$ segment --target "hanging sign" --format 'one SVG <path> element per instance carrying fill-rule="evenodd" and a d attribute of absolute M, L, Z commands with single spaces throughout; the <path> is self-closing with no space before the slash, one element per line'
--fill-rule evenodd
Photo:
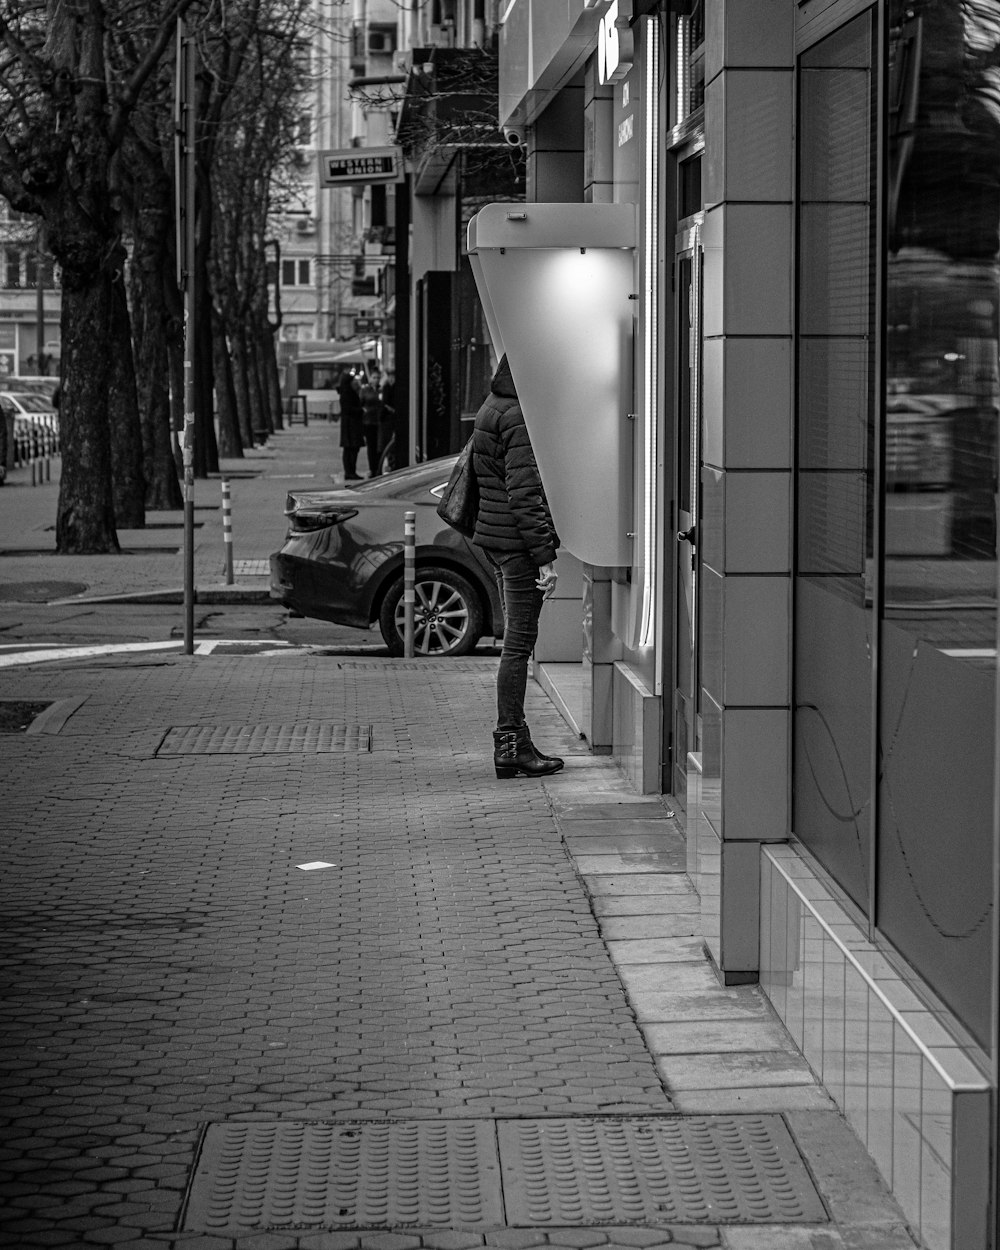
<path fill-rule="evenodd" d="M 400 182 L 404 177 L 402 148 L 397 147 L 355 147 L 346 149 L 319 152 L 319 186 L 328 188 L 349 185 Z"/>
<path fill-rule="evenodd" d="M 634 35 L 630 26 L 633 15 L 633 0 L 612 0 L 600 22 L 598 48 L 598 76 L 601 84 L 617 83 L 626 77 L 633 67 L 634 59 Z"/>

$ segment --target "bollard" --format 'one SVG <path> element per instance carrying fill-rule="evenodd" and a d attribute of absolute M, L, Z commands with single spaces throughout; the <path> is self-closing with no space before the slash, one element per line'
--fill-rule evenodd
<path fill-rule="evenodd" d="M 404 657 L 409 659 L 414 657 L 415 576 L 415 511 L 406 511 L 404 522 Z"/>
<path fill-rule="evenodd" d="M 233 544 L 231 514 L 231 499 L 230 482 L 224 476 L 221 483 L 222 487 L 222 509 L 223 531 L 225 554 L 225 582 L 228 586 L 233 584 L 234 578 Z"/>

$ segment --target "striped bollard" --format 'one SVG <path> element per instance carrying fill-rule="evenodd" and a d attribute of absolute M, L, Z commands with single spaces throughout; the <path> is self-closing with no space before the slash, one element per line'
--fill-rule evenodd
<path fill-rule="evenodd" d="M 414 657 L 415 576 L 415 511 L 406 511 L 404 522 L 404 657 L 409 659 Z"/>
<path fill-rule="evenodd" d="M 231 492 L 229 479 L 223 477 L 221 481 L 222 489 L 222 513 L 225 556 L 225 582 L 228 586 L 233 584 L 234 576 L 233 545 L 231 511 Z"/>

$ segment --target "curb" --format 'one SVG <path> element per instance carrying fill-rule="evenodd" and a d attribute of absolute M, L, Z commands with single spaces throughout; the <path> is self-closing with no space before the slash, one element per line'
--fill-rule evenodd
<path fill-rule="evenodd" d="M 163 589 L 88 596 L 79 596 L 49 601 L 49 606 L 62 606 L 78 604 L 184 604 L 184 589 Z M 201 604 L 271 604 L 280 607 L 280 600 L 271 596 L 269 589 L 247 586 L 226 585 L 195 588 L 193 602 Z"/>

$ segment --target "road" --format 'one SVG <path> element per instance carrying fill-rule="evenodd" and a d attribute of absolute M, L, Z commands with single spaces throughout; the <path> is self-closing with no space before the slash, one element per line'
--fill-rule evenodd
<path fill-rule="evenodd" d="M 0 604 L 0 668 L 3 657 L 38 648 L 134 647 L 138 644 L 164 644 L 182 640 L 185 631 L 182 605 L 118 603 L 38 604 L 9 602 Z M 378 628 L 364 630 L 292 615 L 289 610 L 276 603 L 195 605 L 194 638 L 196 647 L 209 645 L 219 640 L 261 646 L 272 643 L 282 647 L 321 649 L 337 654 L 388 655 Z M 485 638 L 473 654 L 489 656 L 499 653 L 492 638 Z"/>
<path fill-rule="evenodd" d="M 0 644 L 6 651 L 25 643 L 63 646 L 165 641 L 183 638 L 184 624 L 182 605 L 96 604 L 40 604 L 0 603 Z M 286 608 L 276 604 L 195 605 L 195 641 L 223 639 L 263 642 L 273 641 L 298 646 L 322 646 L 350 651 L 375 647 L 386 653 L 378 629 L 366 631 L 321 621 L 291 616 Z"/>

